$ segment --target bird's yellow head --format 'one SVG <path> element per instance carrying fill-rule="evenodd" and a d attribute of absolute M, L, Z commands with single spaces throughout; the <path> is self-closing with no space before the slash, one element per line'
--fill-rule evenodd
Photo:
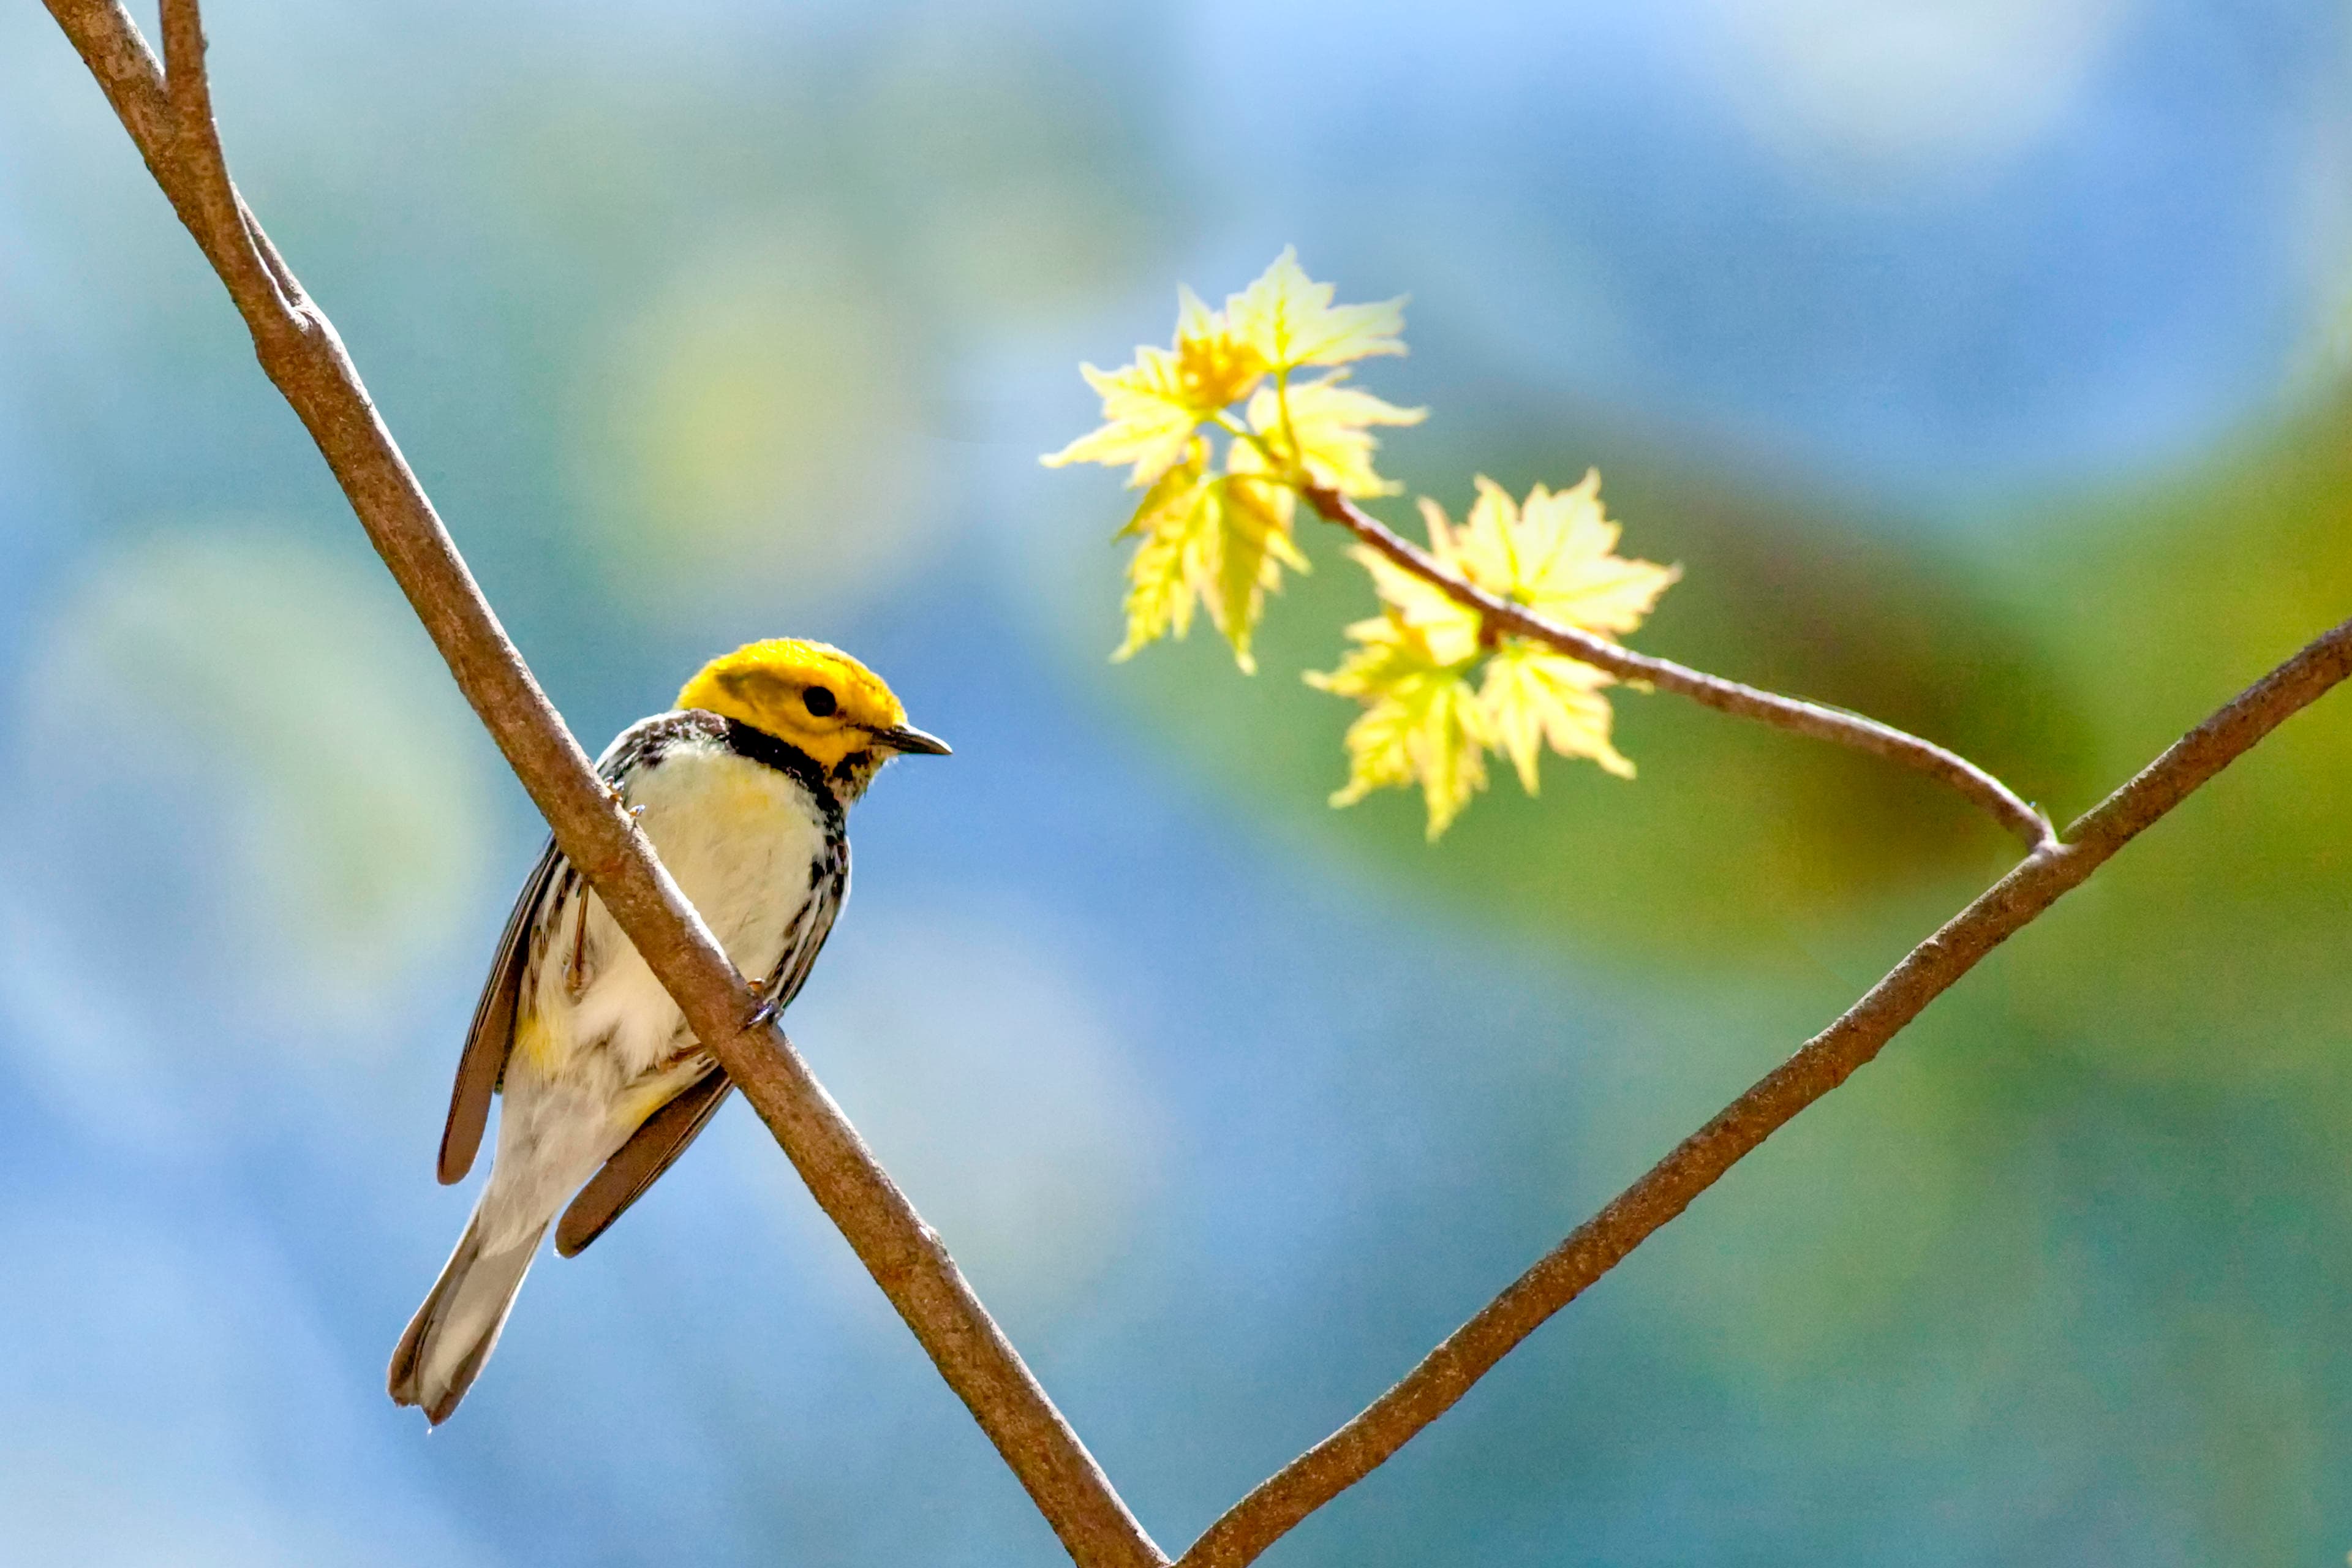
<path fill-rule="evenodd" d="M 861 789 L 882 762 L 898 753 L 948 754 L 947 743 L 907 724 L 904 707 L 887 684 L 857 660 L 827 644 L 778 637 L 751 643 L 709 661 L 679 691 L 678 709 L 708 710 L 740 721 L 800 748 L 828 773 Z"/>

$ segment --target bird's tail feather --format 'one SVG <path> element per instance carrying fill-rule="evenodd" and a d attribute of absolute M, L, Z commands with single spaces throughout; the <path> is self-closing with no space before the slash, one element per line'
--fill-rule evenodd
<path fill-rule="evenodd" d="M 487 1362 L 545 1232 L 544 1223 L 513 1244 L 493 1250 L 484 1248 L 482 1214 L 478 1209 L 436 1282 L 409 1324 L 394 1352 L 388 1373 L 388 1391 L 395 1403 L 421 1407 L 436 1426 L 452 1413 Z"/>

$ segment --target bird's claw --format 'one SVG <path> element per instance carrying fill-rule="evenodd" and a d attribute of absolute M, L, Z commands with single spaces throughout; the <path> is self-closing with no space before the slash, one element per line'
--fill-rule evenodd
<path fill-rule="evenodd" d="M 763 1030 L 773 1025 L 782 1010 L 782 998 L 777 995 L 763 995 L 747 1023 L 747 1031 Z M 755 981 L 753 987 L 756 994 L 761 990 Z"/>

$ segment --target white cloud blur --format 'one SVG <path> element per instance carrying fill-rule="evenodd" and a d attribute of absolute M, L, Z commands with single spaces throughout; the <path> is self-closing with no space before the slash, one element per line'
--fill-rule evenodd
<path fill-rule="evenodd" d="M 2058 126 L 2132 19 L 2130 0 L 1885 0 L 1862 6 L 1835 0 L 1706 0 L 1718 27 L 1715 61 L 1725 88 L 1758 134 L 1795 160 L 1859 175 L 1903 177 L 1978 167 L 2023 150 Z"/>

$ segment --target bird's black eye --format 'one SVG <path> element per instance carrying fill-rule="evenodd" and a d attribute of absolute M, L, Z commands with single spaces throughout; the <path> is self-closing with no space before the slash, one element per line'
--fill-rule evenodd
<path fill-rule="evenodd" d="M 837 707 L 836 698 L 831 690 L 821 686 L 811 686 L 803 689 L 803 700 L 808 711 L 814 716 L 824 717 L 834 715 Z"/>

